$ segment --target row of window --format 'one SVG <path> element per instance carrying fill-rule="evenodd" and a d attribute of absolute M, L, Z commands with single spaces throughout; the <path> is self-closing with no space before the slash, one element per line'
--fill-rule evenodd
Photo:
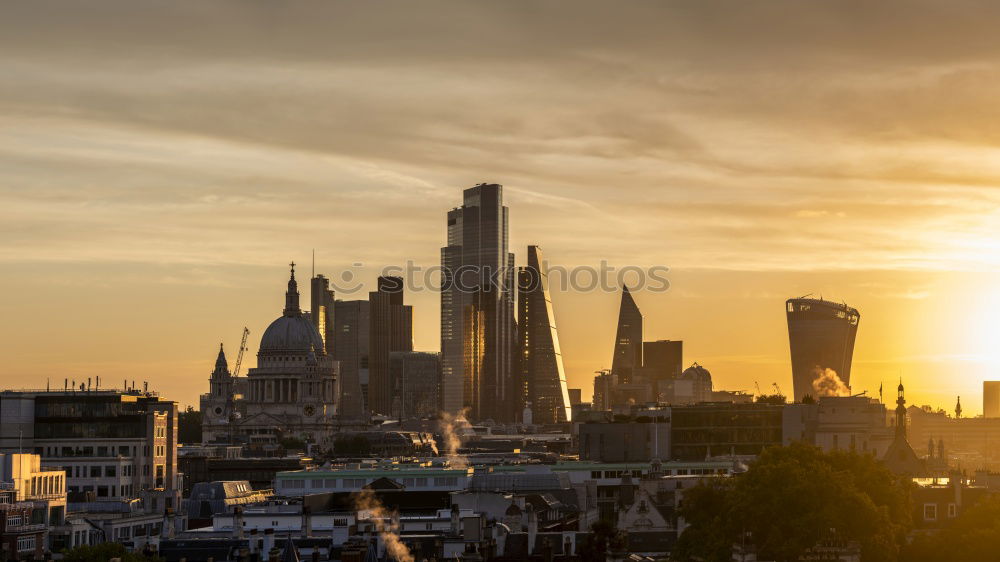
<path fill-rule="evenodd" d="M 36 538 L 35 534 L 30 536 L 24 536 L 18 537 L 17 542 L 17 552 L 27 552 L 35 550 L 36 546 Z"/>
<path fill-rule="evenodd" d="M 923 507 L 923 517 L 925 521 L 936 521 L 938 518 L 938 505 L 933 503 L 926 503 Z M 954 502 L 947 505 L 947 518 L 955 518 L 957 515 L 957 506 Z"/>
<path fill-rule="evenodd" d="M 45 457 L 71 457 L 75 456 L 90 457 L 132 457 L 138 454 L 138 446 L 120 445 L 122 446 L 64 446 L 60 447 L 56 446 L 36 447 L 34 452 Z M 166 428 L 161 427 L 156 429 L 157 437 L 165 437 Z M 149 456 L 149 445 L 142 447 L 142 455 Z"/>
<path fill-rule="evenodd" d="M 370 481 L 366 478 L 346 478 L 342 479 L 310 479 L 308 487 L 314 489 L 329 489 L 333 488 L 356 489 L 363 487 Z M 457 476 L 446 476 L 444 477 L 434 477 L 430 480 L 428 477 L 408 478 L 401 479 L 401 483 L 407 487 L 427 487 L 429 480 L 435 487 L 456 487 L 460 484 Z M 289 489 L 306 489 L 306 480 L 296 479 L 281 480 L 281 487 Z M 342 486 L 337 486 L 340 481 Z"/>
<path fill-rule="evenodd" d="M 110 478 L 119 477 L 119 472 L 118 467 L 114 465 L 75 465 L 67 467 L 66 472 L 68 477 L 75 478 L 99 478 L 103 477 Z M 120 472 L 120 476 L 125 477 L 130 477 L 135 475 L 134 465 L 122 465 Z M 144 476 L 149 476 L 149 466 L 144 464 L 143 468 Z"/>

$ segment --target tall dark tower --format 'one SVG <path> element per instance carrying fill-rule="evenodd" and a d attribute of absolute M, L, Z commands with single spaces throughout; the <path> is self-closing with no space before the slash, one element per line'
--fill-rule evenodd
<path fill-rule="evenodd" d="M 793 378 L 794 400 L 799 401 L 807 394 L 816 397 L 813 382 L 828 369 L 834 371 L 844 384 L 849 387 L 853 352 L 860 316 L 857 310 L 844 304 L 818 299 L 801 298 L 786 300 L 786 308 Z"/>
<path fill-rule="evenodd" d="M 515 330 L 514 319 L 514 255 L 508 252 L 508 210 L 502 199 L 502 186 L 495 184 L 480 184 L 463 191 L 463 205 L 447 213 L 447 246 L 442 248 L 441 337 L 442 368 L 441 405 L 443 410 L 454 413 L 468 407 L 470 416 L 477 420 L 513 421 L 516 417 L 512 407 L 515 393 L 512 366 Z"/>
<path fill-rule="evenodd" d="M 533 422 L 539 424 L 551 424 L 571 421 L 571 407 L 553 310 L 548 287 L 547 273 L 543 269 L 541 251 L 537 246 L 528 246 L 527 266 L 520 268 L 518 272 L 518 332 L 520 347 L 520 379 L 523 383 L 522 389 L 523 403 L 530 404 Z"/>
<path fill-rule="evenodd" d="M 368 384 L 369 352 L 369 302 L 365 300 L 353 300 L 349 301 L 337 300 L 334 307 L 333 358 L 340 363 L 340 383 L 339 387 L 340 415 L 344 420 L 359 420 L 366 417 L 368 408 L 365 390 Z"/>
<path fill-rule="evenodd" d="M 378 278 L 378 290 L 369 293 L 370 314 L 369 325 L 369 374 L 368 397 L 371 411 L 378 414 L 391 415 L 393 391 L 390 375 L 390 353 L 396 351 L 412 351 L 412 307 L 403 304 L 403 279 L 399 277 L 389 277 L 383 276 Z"/>
<path fill-rule="evenodd" d="M 623 286 L 611 371 L 617 378 L 617 382 L 624 384 L 632 382 L 633 374 L 642 364 L 642 357 L 643 317 L 627 288 Z"/>
<path fill-rule="evenodd" d="M 311 280 L 311 302 L 310 313 L 311 319 L 319 332 L 324 344 L 323 352 L 332 355 L 333 345 L 332 336 L 333 332 L 334 298 L 334 291 L 329 288 L 329 279 L 322 275 L 315 275 Z"/>

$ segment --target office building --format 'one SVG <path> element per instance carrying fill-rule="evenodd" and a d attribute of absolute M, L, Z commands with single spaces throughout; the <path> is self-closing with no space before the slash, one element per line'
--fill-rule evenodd
<path fill-rule="evenodd" d="M 683 341 L 658 340 L 656 341 L 643 342 L 643 364 L 639 378 L 651 385 L 651 392 L 655 400 L 659 402 L 672 402 L 669 392 L 674 380 L 681 376 L 683 365 Z"/>
<path fill-rule="evenodd" d="M 849 394 L 851 367 L 854 347 L 860 316 L 857 310 L 844 304 L 819 299 L 799 298 L 786 301 L 786 309 L 793 379 L 794 401 L 801 401 L 804 396 L 809 395 L 815 398 L 825 393 L 823 389 L 814 387 L 814 383 L 822 377 L 838 377 L 844 387 L 840 394 Z"/>
<path fill-rule="evenodd" d="M 520 347 L 519 360 L 520 375 L 517 380 L 521 383 L 519 408 L 530 408 L 533 424 L 563 423 L 571 420 L 571 406 L 553 309 L 548 287 L 548 277 L 543 268 L 544 262 L 540 249 L 536 246 L 528 246 L 527 265 L 518 270 L 518 334 Z"/>
<path fill-rule="evenodd" d="M 335 301 L 333 322 L 335 327 L 333 336 L 334 350 L 334 359 L 339 363 L 340 381 L 340 392 L 339 401 L 341 420 L 358 420 L 367 419 L 368 403 L 365 392 L 368 385 L 370 321 L 369 312 L 369 302 L 365 300 Z"/>
<path fill-rule="evenodd" d="M 32 453 L 0 453 L 0 496 L 0 528 L 6 522 L 6 526 L 0 533 L 0 542 L 14 546 L 7 551 L 23 553 L 43 548 L 49 551 L 57 551 L 48 530 L 65 524 L 67 500 L 66 473 L 61 467 L 42 467 L 40 455 Z M 57 539 L 55 545 L 60 545 Z"/>
<path fill-rule="evenodd" d="M 623 286 L 619 315 L 612 361 L 611 373 L 617 377 L 617 382 L 623 384 L 631 383 L 636 370 L 642 366 L 642 353 L 643 317 L 627 287 Z"/>
<path fill-rule="evenodd" d="M 260 445 L 273 444 L 286 437 L 293 437 L 308 442 L 324 443 L 329 440 L 336 418 L 336 394 L 337 366 L 333 358 L 325 353 L 323 340 L 315 325 L 301 310 L 293 262 L 285 296 L 285 305 L 281 316 L 271 323 L 262 336 L 257 357 L 257 366 L 248 371 L 247 380 L 246 413 L 235 424 L 238 431 L 249 443 Z"/>
<path fill-rule="evenodd" d="M 370 411 L 375 414 L 390 415 L 393 404 L 393 382 L 390 378 L 389 369 L 389 357 L 392 352 L 403 351 L 412 351 L 412 307 L 403 304 L 403 278 L 382 276 L 378 278 L 378 290 L 369 293 L 369 376 L 368 395 Z"/>
<path fill-rule="evenodd" d="M 983 381 L 983 416 L 987 418 L 996 418 L 1000 417 L 1000 381 Z"/>
<path fill-rule="evenodd" d="M 443 410 L 455 413 L 467 407 L 469 417 L 476 420 L 514 421 L 517 392 L 512 381 L 514 371 L 512 367 L 515 330 L 514 317 L 514 255 L 508 252 L 508 208 L 503 205 L 502 186 L 495 184 L 480 184 L 463 191 L 463 205 L 447 213 L 447 245 L 442 248 L 441 336 L 442 370 L 441 403 Z"/>
<path fill-rule="evenodd" d="M 145 512 L 162 514 L 164 508 L 177 508 L 181 489 L 180 477 L 177 470 L 177 404 L 147 392 L 107 390 L 67 390 L 57 391 L 5 391 L 0 394 L 0 450 L 7 452 L 31 451 L 41 456 L 41 467 L 63 468 L 70 502 L 85 506 L 91 502 L 128 502 L 139 499 Z"/>
<path fill-rule="evenodd" d="M 440 355 L 435 352 L 394 351 L 389 354 L 388 372 L 391 389 L 391 407 L 388 413 L 394 418 L 399 420 L 430 417 L 437 414 L 440 397 L 439 390 L 441 372 Z"/>
<path fill-rule="evenodd" d="M 609 371 L 602 371 L 595 376 L 592 400 L 593 409 L 601 411 L 612 409 L 612 401 L 615 384 L 614 376 Z"/>
<path fill-rule="evenodd" d="M 333 320 L 335 304 L 334 291 L 329 288 L 329 279 L 322 275 L 316 275 L 311 280 L 311 297 L 310 318 L 319 333 L 324 345 L 323 352 L 329 355 L 333 356 Z"/>

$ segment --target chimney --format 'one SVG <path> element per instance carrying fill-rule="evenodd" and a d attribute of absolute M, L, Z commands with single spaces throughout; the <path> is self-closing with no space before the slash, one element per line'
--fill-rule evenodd
<path fill-rule="evenodd" d="M 526 505 L 527 520 L 528 548 L 529 554 L 533 553 L 538 530 L 538 522 L 536 513 L 532 504 L 528 503 Z"/>
<path fill-rule="evenodd" d="M 311 507 L 303 504 L 302 509 L 302 531 L 304 537 L 312 537 L 312 520 Z"/>
<path fill-rule="evenodd" d="M 172 508 L 165 508 L 164 513 L 163 529 L 160 533 L 162 538 L 170 539 L 174 538 L 174 512 Z"/>
<path fill-rule="evenodd" d="M 264 534 L 262 548 L 260 554 L 260 560 L 266 560 L 270 558 L 272 550 L 275 550 L 275 543 L 274 528 L 269 528 L 264 530 Z"/>
<path fill-rule="evenodd" d="M 237 539 L 242 539 L 244 535 L 243 520 L 243 510 L 241 506 L 235 506 L 233 512 L 233 536 Z"/>

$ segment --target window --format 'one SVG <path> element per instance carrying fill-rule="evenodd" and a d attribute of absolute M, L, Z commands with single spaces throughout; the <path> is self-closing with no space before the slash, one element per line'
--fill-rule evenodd
<path fill-rule="evenodd" d="M 591 471 L 591 478 L 594 479 L 600 479 L 601 477 L 601 471 Z"/>
<path fill-rule="evenodd" d="M 89 476 L 92 478 L 97 478 L 101 477 L 101 466 L 91 466 Z"/>
<path fill-rule="evenodd" d="M 311 482 L 311 488 L 323 488 L 324 486 L 324 481 L 321 479 L 312 479 Z"/>
<path fill-rule="evenodd" d="M 35 550 L 36 544 L 36 538 L 35 534 L 30 536 L 24 536 L 18 537 L 17 542 L 17 548 L 18 552 L 26 552 Z"/>
<path fill-rule="evenodd" d="M 8 516 L 7 521 L 7 527 L 17 527 L 22 525 L 23 519 L 21 512 L 16 514 L 12 514 Z"/>
<path fill-rule="evenodd" d="M 923 505 L 923 517 L 925 521 L 937 521 L 937 505 L 928 503 Z"/>
<path fill-rule="evenodd" d="M 104 476 L 107 477 L 115 477 L 117 472 L 115 466 L 105 466 L 104 469 Z"/>
<path fill-rule="evenodd" d="M 949 503 L 948 505 L 947 516 L 950 518 L 955 518 L 957 515 L 957 505 L 954 503 Z"/>
<path fill-rule="evenodd" d="M 325 482 L 325 487 L 330 488 L 336 488 L 337 486 L 337 479 L 326 479 Z"/>
<path fill-rule="evenodd" d="M 295 489 L 299 489 L 304 488 L 304 480 L 286 480 L 282 483 L 284 488 Z"/>

